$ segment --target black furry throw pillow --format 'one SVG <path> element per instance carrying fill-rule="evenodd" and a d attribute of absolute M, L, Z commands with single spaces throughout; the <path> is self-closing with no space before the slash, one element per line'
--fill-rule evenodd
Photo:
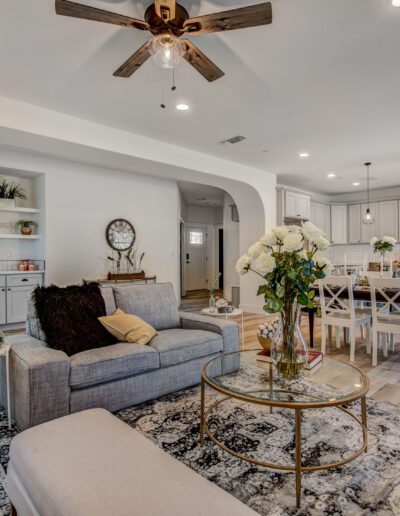
<path fill-rule="evenodd" d="M 43 287 L 36 287 L 33 297 L 38 318 L 45 335 L 49 347 L 63 351 L 69 356 L 85 350 L 107 346 L 118 342 L 102 325 L 97 318 L 106 315 L 105 303 L 99 287 L 96 283 L 79 286 L 70 286 L 63 288 L 55 286 Z"/>

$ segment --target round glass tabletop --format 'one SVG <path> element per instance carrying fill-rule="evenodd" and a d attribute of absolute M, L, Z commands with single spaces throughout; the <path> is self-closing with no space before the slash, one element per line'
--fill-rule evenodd
<path fill-rule="evenodd" d="M 229 396 L 255 403 L 296 408 L 309 408 L 336 405 L 340 405 L 358 399 L 365 395 L 369 387 L 368 377 L 359 369 L 349 364 L 327 356 L 323 357 L 322 361 L 310 370 L 305 370 L 303 377 L 295 380 L 286 380 L 279 377 L 273 364 L 258 360 L 260 350 L 247 350 L 223 354 L 210 360 L 203 368 L 203 380 L 213 388 Z"/>

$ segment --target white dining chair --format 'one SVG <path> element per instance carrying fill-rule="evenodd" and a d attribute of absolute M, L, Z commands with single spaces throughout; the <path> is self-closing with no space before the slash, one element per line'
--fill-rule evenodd
<path fill-rule="evenodd" d="M 380 336 L 384 334 L 389 335 L 393 350 L 394 344 L 393 335 L 400 335 L 400 278 L 392 278 L 370 277 L 369 282 L 371 289 L 372 317 L 372 362 L 374 366 L 377 365 L 377 351 L 379 346 Z M 385 337 L 383 345 L 384 356 L 387 356 L 387 345 L 388 339 Z M 376 301 L 377 292 L 385 301 Z M 394 289 L 390 292 L 386 289 Z"/>
<path fill-rule="evenodd" d="M 370 347 L 370 340 L 371 314 L 355 307 L 353 295 L 353 285 L 352 278 L 348 276 L 331 276 L 318 281 L 322 320 L 321 349 L 322 353 L 326 354 L 326 348 L 327 332 L 330 327 L 335 327 L 336 333 L 336 345 L 340 348 L 339 332 L 339 328 L 348 328 L 350 336 L 350 361 L 355 361 L 355 353 L 356 333 L 357 329 L 365 325 L 366 329 L 367 347 L 367 351 Z M 347 289 L 347 296 L 343 299 L 339 298 Z"/>

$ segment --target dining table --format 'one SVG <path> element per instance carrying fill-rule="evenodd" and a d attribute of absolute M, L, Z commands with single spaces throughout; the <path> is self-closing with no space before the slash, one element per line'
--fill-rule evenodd
<path fill-rule="evenodd" d="M 368 286 L 353 286 L 353 297 L 354 301 L 360 301 L 371 302 L 371 288 Z M 315 317 L 317 310 L 313 308 L 303 310 L 308 312 L 310 348 L 314 347 L 314 337 Z M 376 293 L 376 302 L 387 302 L 387 300 L 382 293 L 377 290 Z M 385 289 L 384 291 L 390 299 L 392 297 L 397 293 L 399 289 Z M 348 289 L 344 288 L 338 296 L 341 299 L 348 299 Z M 319 288 L 317 285 L 312 287 L 315 293 L 315 298 L 319 297 Z M 343 287 L 338 287 L 330 286 L 332 292 L 336 294 Z"/>

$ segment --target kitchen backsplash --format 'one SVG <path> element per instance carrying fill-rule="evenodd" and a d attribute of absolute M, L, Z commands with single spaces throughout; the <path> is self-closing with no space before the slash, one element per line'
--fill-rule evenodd
<path fill-rule="evenodd" d="M 344 255 L 346 255 L 347 263 L 350 265 L 362 265 L 365 256 L 367 256 L 367 261 L 380 262 L 380 254 L 374 254 L 372 248 L 369 244 L 355 244 L 353 245 L 333 245 L 329 250 L 329 259 L 335 264 L 344 264 Z M 400 244 L 397 244 L 394 251 L 391 253 L 387 253 L 387 260 L 400 258 Z"/>

